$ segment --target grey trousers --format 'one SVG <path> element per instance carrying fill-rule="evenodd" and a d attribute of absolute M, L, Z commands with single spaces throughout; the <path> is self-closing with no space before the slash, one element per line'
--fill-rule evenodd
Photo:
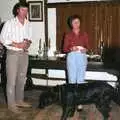
<path fill-rule="evenodd" d="M 8 106 L 10 105 L 17 104 L 15 103 L 24 99 L 24 86 L 26 81 L 26 77 L 28 65 L 28 54 L 25 52 L 20 51 L 16 51 L 8 50 L 7 52 L 6 65 L 6 69 L 7 81 L 7 85 L 6 90 L 7 88 L 6 92 L 7 90 L 7 98 Z"/>

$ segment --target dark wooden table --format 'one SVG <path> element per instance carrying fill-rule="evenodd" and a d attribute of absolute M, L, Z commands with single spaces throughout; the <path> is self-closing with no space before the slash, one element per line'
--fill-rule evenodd
<path fill-rule="evenodd" d="M 38 76 L 44 78 L 46 79 L 48 78 L 47 73 L 48 75 L 48 71 L 49 69 L 60 70 L 65 70 L 66 72 L 66 60 L 64 58 L 60 58 L 50 57 L 46 59 L 45 58 L 41 58 L 33 56 L 30 56 L 29 59 L 28 75 L 29 78 L 33 76 L 36 77 L 37 77 L 37 75 L 33 74 L 35 75 L 32 75 L 31 70 L 34 69 L 45 69 L 46 73 L 45 75 L 40 75 Z M 119 72 L 117 70 L 113 69 L 109 69 L 105 68 L 102 62 L 97 62 L 89 61 L 87 67 L 87 71 L 95 71 L 108 72 L 117 76 L 119 76 Z"/>

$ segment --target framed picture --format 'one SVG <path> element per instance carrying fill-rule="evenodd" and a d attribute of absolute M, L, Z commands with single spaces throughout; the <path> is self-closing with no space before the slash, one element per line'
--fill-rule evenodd
<path fill-rule="evenodd" d="M 41 1 L 30 1 L 28 2 L 29 4 L 29 20 L 32 21 L 43 21 L 43 2 Z"/>

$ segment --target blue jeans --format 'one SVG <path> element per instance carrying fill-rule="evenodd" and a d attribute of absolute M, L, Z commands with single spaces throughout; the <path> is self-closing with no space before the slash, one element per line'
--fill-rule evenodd
<path fill-rule="evenodd" d="M 75 83 L 79 83 L 77 84 L 82 83 L 84 82 L 84 80 L 85 75 L 87 64 L 87 57 L 85 53 L 77 52 L 70 52 L 69 54 L 68 52 L 67 59 L 67 68 L 68 78 L 68 82 L 74 84 Z"/>

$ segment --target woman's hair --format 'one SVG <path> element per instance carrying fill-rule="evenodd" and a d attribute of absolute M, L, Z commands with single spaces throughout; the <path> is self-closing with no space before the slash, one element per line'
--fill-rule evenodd
<path fill-rule="evenodd" d="M 28 8 L 28 2 L 27 2 L 24 0 L 19 0 L 19 2 L 14 5 L 12 12 L 15 18 L 18 14 L 17 10 L 21 7 L 24 7 Z"/>
<path fill-rule="evenodd" d="M 72 28 L 72 21 L 76 19 L 79 19 L 81 22 L 81 17 L 78 15 L 73 15 L 69 17 L 68 18 L 67 23 L 70 28 L 71 30 Z"/>

